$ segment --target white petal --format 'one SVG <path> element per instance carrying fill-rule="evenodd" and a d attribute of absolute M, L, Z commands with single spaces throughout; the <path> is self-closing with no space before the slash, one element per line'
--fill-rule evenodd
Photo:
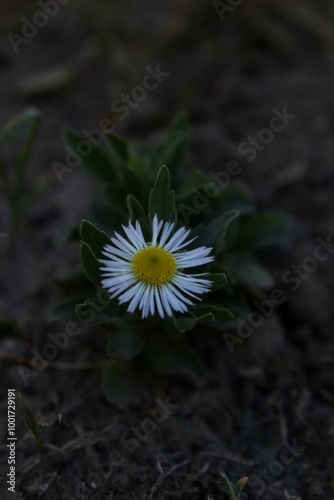
<path fill-rule="evenodd" d="M 109 287 L 118 284 L 125 283 L 126 281 L 133 280 L 137 280 L 137 278 L 132 274 L 127 273 L 127 274 L 111 277 L 104 278 L 101 282 L 105 287 Z"/>
<path fill-rule="evenodd" d="M 176 275 L 172 280 L 174 284 L 178 286 L 182 292 L 187 294 L 195 298 L 197 298 L 196 294 L 201 294 L 210 291 L 210 285 L 201 282 L 205 280 L 187 279 L 185 277 Z"/>
<path fill-rule="evenodd" d="M 141 242 L 143 247 L 147 246 L 142 231 L 139 221 L 136 221 L 135 226 L 136 224 L 136 231 Z"/>
<path fill-rule="evenodd" d="M 127 227 L 123 226 L 123 229 L 128 238 L 132 243 L 132 245 L 136 248 L 137 252 L 142 246 L 139 238 L 138 237 L 137 233 L 133 227 L 132 226 Z"/>
<path fill-rule="evenodd" d="M 178 253 L 174 253 L 175 258 L 189 258 L 206 257 L 211 252 L 212 248 L 203 247 L 199 247 L 199 248 Z"/>
<path fill-rule="evenodd" d="M 153 232 L 152 236 L 152 240 L 151 245 L 154 246 L 156 245 L 157 239 L 160 232 L 161 228 L 163 224 L 163 220 L 158 223 L 158 219 L 156 214 L 153 219 L 153 223 L 152 228 Z"/>
<path fill-rule="evenodd" d="M 196 237 L 189 240 L 182 244 L 179 243 L 181 242 L 176 242 L 172 247 L 171 249 L 170 247 L 170 252 L 173 253 L 185 247 L 194 241 L 197 237 Z"/>
<path fill-rule="evenodd" d="M 177 241 L 180 245 L 188 235 L 190 232 L 190 230 L 187 231 L 186 229 L 182 227 L 175 233 L 171 239 L 164 247 L 165 249 L 169 251 Z"/>
<path fill-rule="evenodd" d="M 178 254 L 173 254 L 174 257 L 179 267 L 182 268 L 195 267 L 206 264 L 214 260 L 214 256 L 207 256 L 211 252 L 211 248 L 201 247 L 201 248 L 185 252 L 182 252 Z"/>
<path fill-rule="evenodd" d="M 174 293 L 172 290 L 171 291 L 167 285 L 166 286 L 166 296 L 173 310 L 177 311 L 178 312 L 184 312 L 188 309 L 187 308 L 178 298 Z"/>
<path fill-rule="evenodd" d="M 120 260 L 120 258 L 124 259 L 129 261 L 132 257 L 132 253 L 131 255 L 130 252 L 118 249 L 115 247 L 108 246 L 108 249 L 106 246 L 105 248 L 102 252 L 102 254 L 113 260 Z"/>
<path fill-rule="evenodd" d="M 164 313 L 161 302 L 159 290 L 159 287 L 154 287 L 155 298 L 158 311 L 161 318 L 164 318 Z"/>
<path fill-rule="evenodd" d="M 119 299 L 119 303 L 121 303 L 121 304 L 129 301 L 136 295 L 140 288 L 142 284 L 143 283 L 139 282 L 133 287 L 132 287 L 120 295 Z"/>
<path fill-rule="evenodd" d="M 140 300 L 145 289 L 145 284 L 143 283 L 138 283 L 135 288 L 136 288 L 135 293 L 128 307 L 128 312 L 134 312 L 137 307 Z"/>
<path fill-rule="evenodd" d="M 168 283 L 166 286 L 178 297 L 178 299 L 185 303 L 189 305 L 193 305 L 193 302 L 192 302 L 181 294 L 178 290 L 172 283 Z"/>
<path fill-rule="evenodd" d="M 166 293 L 167 295 L 167 291 L 166 287 L 162 286 L 160 288 L 160 295 L 162 304 L 168 316 L 172 316 L 172 311 L 167 298 Z"/>
<path fill-rule="evenodd" d="M 111 241 L 117 246 L 123 250 L 133 255 L 135 252 L 136 254 L 136 248 L 131 244 L 123 237 L 117 233 L 115 231 L 115 238 L 111 238 Z"/>
<path fill-rule="evenodd" d="M 155 305 L 154 298 L 155 300 L 155 295 L 154 290 L 155 292 L 155 288 L 153 285 L 150 290 L 150 304 L 149 302 L 150 307 L 150 311 L 151 315 L 153 315 L 155 311 Z"/>
<path fill-rule="evenodd" d="M 149 298 L 150 288 L 147 284 L 146 287 L 140 301 L 139 305 L 139 309 L 142 310 L 142 318 L 148 317 L 147 316 L 149 304 Z M 147 309 L 147 313 L 146 311 Z"/>
<path fill-rule="evenodd" d="M 158 246 L 161 247 L 162 247 L 167 240 L 171 233 L 174 227 L 174 223 L 166 223 L 164 226 L 162 233 L 159 240 Z"/>

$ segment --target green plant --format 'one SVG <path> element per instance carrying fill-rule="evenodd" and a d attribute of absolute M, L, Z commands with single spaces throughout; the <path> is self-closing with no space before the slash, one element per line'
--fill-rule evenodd
<path fill-rule="evenodd" d="M 229 500 L 240 500 L 240 496 L 243 489 L 246 485 L 248 481 L 248 477 L 244 477 L 239 480 L 236 484 L 237 485 L 232 485 L 227 476 L 225 473 L 221 472 L 221 476 L 224 478 L 229 496 Z"/>
<path fill-rule="evenodd" d="M 242 182 L 231 182 L 223 189 L 216 189 L 216 193 L 202 209 L 194 208 L 194 197 L 205 192 L 213 179 L 197 168 L 185 172 L 183 168 L 189 135 L 188 121 L 183 113 L 173 120 L 161 144 L 154 151 L 141 144 L 131 145 L 114 133 L 105 130 L 103 143 L 92 147 L 91 154 L 82 159 L 82 165 L 101 182 L 103 198 L 93 205 L 92 211 L 102 230 L 87 220 L 82 222 L 80 230 L 82 266 L 87 277 L 95 287 L 97 307 L 92 307 L 92 299 L 87 300 L 76 306 L 77 316 L 90 325 L 103 327 L 107 334 L 107 351 L 111 361 L 103 376 L 103 391 L 109 401 L 119 405 L 139 402 L 150 381 L 164 375 L 189 375 L 197 382 L 202 382 L 205 372 L 204 364 L 197 352 L 189 346 L 185 333 L 204 323 L 207 329 L 221 331 L 235 326 L 234 317 L 250 312 L 250 299 L 265 296 L 264 291 L 273 285 L 273 279 L 260 264 L 254 252 L 278 243 L 291 225 L 291 219 L 281 212 L 259 212 L 247 187 Z M 120 303 L 115 299 L 106 298 L 107 292 L 102 292 L 107 283 L 100 268 L 111 263 L 101 264 L 107 245 L 115 245 L 126 250 L 122 241 L 110 240 L 114 231 L 119 229 L 121 222 L 127 225 L 127 236 L 136 239 L 141 229 L 144 243 L 150 248 L 159 221 L 164 225 L 159 229 L 163 232 L 174 224 L 172 234 L 185 234 L 186 229 L 191 228 L 189 239 L 197 238 L 187 248 L 190 256 L 202 251 L 203 270 L 195 271 L 207 274 L 202 277 L 210 282 L 210 286 L 198 283 L 201 278 L 195 278 L 202 301 L 176 308 L 169 315 L 167 306 L 163 303 L 166 315 L 160 313 L 158 296 L 153 308 L 145 307 L 145 300 L 140 302 L 137 308 Z M 66 143 L 75 154 L 79 143 L 86 138 L 77 132 L 65 128 L 63 135 Z M 168 268 L 168 258 L 160 251 L 152 257 L 161 259 Z M 151 288 L 160 286 L 154 274 L 151 282 Z M 131 273 L 135 271 L 138 261 L 132 261 Z M 205 248 L 212 248 L 210 259 Z M 120 259 L 119 255 L 119 250 L 110 250 Z M 137 286 L 128 278 L 130 288 Z"/>
<path fill-rule="evenodd" d="M 9 208 L 9 246 L 12 247 L 16 238 L 20 221 L 35 188 L 35 184 L 27 190 L 24 184 L 25 178 L 25 170 L 28 163 L 31 158 L 39 130 L 41 121 L 41 114 L 36 108 L 28 108 L 10 120 L 0 133 L 0 176 L 2 183 L 5 198 Z"/>
<path fill-rule="evenodd" d="M 47 442 L 43 439 L 42 434 L 43 430 L 52 426 L 56 423 L 61 423 L 62 415 L 58 414 L 55 418 L 48 422 L 42 422 L 40 414 L 35 415 L 25 402 L 21 394 L 19 392 L 18 397 L 24 411 L 24 421 L 26 426 L 32 434 L 34 438 L 37 450 L 41 452 L 46 448 L 56 451 L 62 452 L 61 450 L 55 446 Z"/>

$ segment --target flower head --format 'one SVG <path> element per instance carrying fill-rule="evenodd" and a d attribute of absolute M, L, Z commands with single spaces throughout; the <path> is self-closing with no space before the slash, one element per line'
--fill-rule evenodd
<path fill-rule="evenodd" d="M 184 313 L 193 303 L 190 298 L 202 300 L 197 296 L 210 291 L 212 282 L 201 277 L 206 274 L 184 274 L 184 269 L 203 265 L 213 261 L 215 257 L 209 256 L 211 248 L 202 247 L 187 251 L 181 250 L 196 239 L 186 241 L 190 231 L 182 227 L 173 234 L 174 223 L 159 221 L 155 214 L 152 226 L 152 241 L 146 243 L 138 220 L 133 227 L 130 221 L 128 225 L 123 227 L 127 239 L 117 233 L 111 239 L 112 245 L 105 245 L 103 253 L 107 258 L 99 261 L 103 263 L 102 272 L 102 286 L 110 292 L 112 298 L 118 297 L 119 303 L 129 303 L 127 310 L 132 313 L 137 309 L 141 310 L 143 319 L 158 312 L 161 318 L 166 314 L 172 317 L 172 311 Z"/>

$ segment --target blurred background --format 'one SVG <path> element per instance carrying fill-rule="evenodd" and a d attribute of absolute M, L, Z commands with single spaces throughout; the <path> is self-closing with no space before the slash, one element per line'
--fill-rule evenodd
<path fill-rule="evenodd" d="M 243 166 L 243 177 L 255 192 L 259 204 L 283 208 L 303 222 L 314 222 L 321 229 L 333 224 L 330 202 L 332 196 L 333 112 L 332 94 L 334 54 L 334 8 L 329 1 L 294 1 L 258 0 L 235 2 L 231 8 L 228 3 L 204 1 L 151 2 L 70 0 L 54 3 L 15 0 L 15 4 L 4 1 L 2 7 L 0 58 L 1 72 L 1 126 L 25 107 L 37 106 L 43 114 L 42 132 L 28 172 L 32 179 L 41 178 L 45 186 L 27 216 L 31 224 L 44 225 L 43 233 L 55 232 L 55 226 L 64 228 L 77 225 L 87 210 L 94 190 L 91 178 L 79 167 L 64 175 L 61 184 L 52 166 L 56 161 L 64 165 L 67 152 L 59 139 L 62 126 L 89 131 L 98 127 L 102 119 L 112 119 L 115 131 L 129 139 L 143 138 L 154 143 L 176 112 L 184 108 L 189 114 L 192 125 L 192 142 L 187 162 L 206 170 L 221 170 L 229 159 L 237 159 Z M 284 109 L 298 117 L 249 163 L 238 151 L 238 145 L 270 123 L 273 108 Z M 142 100 L 122 114 L 119 103 L 112 111 L 113 103 L 142 83 L 148 66 L 154 69 L 158 66 L 168 75 Z M 6 233 L 6 211 L 2 208 L 1 232 Z M 39 247 L 35 236 L 29 243 Z"/>
<path fill-rule="evenodd" d="M 333 232 L 334 171 L 333 166 L 334 140 L 334 4 L 329 0 L 246 0 L 238 2 L 213 2 L 205 0 L 141 0 L 95 1 L 91 0 L 1 1 L 0 83 L 0 129 L 14 115 L 30 105 L 42 111 L 42 127 L 34 155 L 27 171 L 27 187 L 38 179 L 43 187 L 25 214 L 16 257 L 1 260 L 0 313 L 7 321 L 16 316 L 26 331 L 32 344 L 40 342 L 46 332 L 43 323 L 56 303 L 51 283 L 59 267 L 67 258 L 67 250 L 56 250 L 53 237 L 67 228 L 78 227 L 82 218 L 89 218 L 89 206 L 99 187 L 80 166 L 65 172 L 60 183 L 53 166 L 56 162 L 65 165 L 67 152 L 60 138 L 61 127 L 69 126 L 81 131 L 98 129 L 102 119 L 111 119 L 117 132 L 128 140 L 144 139 L 155 145 L 169 121 L 182 108 L 188 112 L 192 126 L 192 137 L 187 162 L 209 172 L 223 170 L 228 160 L 237 159 L 243 167 L 242 177 L 254 191 L 258 206 L 284 209 L 295 218 L 295 231 L 286 256 L 278 261 L 275 254 L 266 258 L 278 281 L 284 271 L 311 254 L 319 236 L 325 239 Z M 330 409 L 334 400 L 332 372 L 333 348 L 331 339 L 333 327 L 333 264 L 329 258 L 291 298 L 298 316 L 273 326 L 280 343 L 291 342 L 291 348 L 319 355 L 321 372 L 310 375 L 292 365 L 285 369 L 290 374 L 268 388 L 255 372 L 246 376 L 260 384 L 260 407 L 276 389 L 287 395 L 293 379 L 298 380 L 297 397 L 300 416 L 313 400 L 308 420 L 312 444 L 333 441 L 333 418 Z M 314 467 L 314 457 L 309 456 L 301 469 L 290 469 L 287 480 L 292 492 L 304 499 L 331 499 L 333 494 L 333 479 L 330 488 L 328 473 L 331 457 L 323 468 L 319 457 L 315 480 L 304 478 Z M 250 163 L 240 151 L 240 145 L 269 124 L 275 108 L 282 113 L 285 107 L 295 117 Z M 49 375 L 26 389 L 36 407 L 43 406 L 43 397 L 50 412 L 61 400 L 71 375 L 63 376 L 59 387 L 53 387 L 49 399 Z M 188 402 L 188 408 L 196 407 L 198 421 L 192 423 L 201 436 L 203 421 L 221 410 L 209 402 L 204 416 L 203 403 L 210 395 L 226 403 L 230 389 L 214 385 Z M 122 96 L 132 93 L 152 71 L 164 73 L 156 87 L 120 112 Z M 209 498 L 205 493 L 179 477 L 180 484 L 168 487 L 163 498 Z M 124 476 L 114 487 L 116 498 L 147 498 L 140 488 L 132 493 Z M 145 487 L 153 484 L 154 450 L 148 459 L 141 457 Z M 57 498 L 71 489 L 71 472 L 63 465 L 66 478 L 56 486 L 48 498 Z M 7 234 L 7 208 L 1 200 L 0 233 Z M 82 458 L 77 457 L 76 475 L 82 478 L 87 471 Z M 17 374 L 7 363 L 9 384 L 17 385 Z M 265 366 L 267 352 L 262 343 L 258 345 L 258 354 Z M 35 498 L 37 485 L 27 481 L 31 491 L 23 498 Z M 284 498 L 282 488 L 277 492 L 255 498 Z M 93 416 L 75 425 L 89 429 Z M 106 490 L 100 490 L 95 498 L 109 498 Z M 37 472 L 37 478 L 47 476 L 51 469 Z M 135 485 L 139 474 L 127 471 Z M 171 491 L 180 491 L 184 483 L 183 496 L 172 496 Z M 305 417 L 292 417 L 296 428 Z M 294 398 L 286 401 L 286 409 L 296 402 Z M 73 395 L 81 393 L 73 381 Z M 217 493 L 210 491 L 213 499 L 224 498 Z M 231 431 L 237 443 L 240 434 Z M 226 363 L 239 364 L 236 357 Z M 41 16 L 36 12 L 53 12 Z M 249 396 L 248 405 L 256 400 Z M 295 327 L 287 334 L 287 326 Z M 103 419 L 108 410 L 103 407 Z"/>

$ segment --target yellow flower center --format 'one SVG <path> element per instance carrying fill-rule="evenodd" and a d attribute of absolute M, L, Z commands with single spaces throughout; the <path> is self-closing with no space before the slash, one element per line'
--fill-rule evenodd
<path fill-rule="evenodd" d="M 159 285 L 164 284 L 170 281 L 176 269 L 176 262 L 172 254 L 161 248 L 153 246 L 141 250 L 136 254 L 133 260 L 133 269 L 135 274 L 140 280 L 152 285 Z"/>

